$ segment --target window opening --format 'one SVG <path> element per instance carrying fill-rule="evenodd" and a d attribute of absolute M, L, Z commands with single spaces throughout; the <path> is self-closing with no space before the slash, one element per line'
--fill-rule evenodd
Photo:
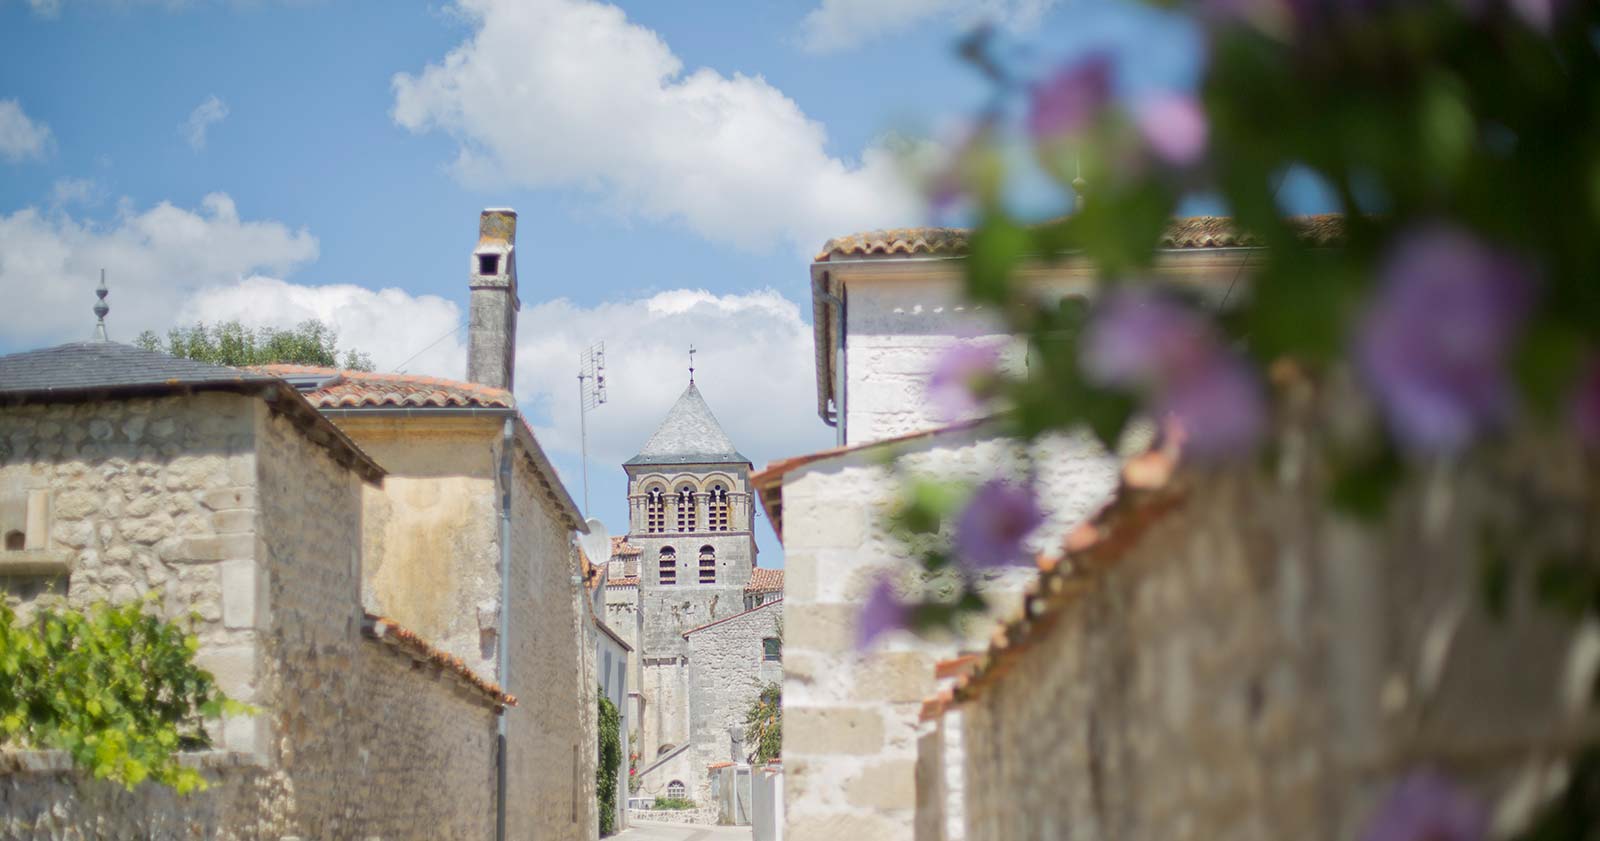
<path fill-rule="evenodd" d="M 664 547 L 660 550 L 659 561 L 659 583 L 663 585 L 676 584 L 676 571 L 675 550 L 671 547 Z"/>
<path fill-rule="evenodd" d="M 646 533 L 663 533 L 665 529 L 665 495 L 661 487 L 654 487 L 647 492 L 646 507 Z"/>
<path fill-rule="evenodd" d="M 4 540 L 4 548 L 10 551 L 23 550 L 26 544 L 25 537 L 23 531 L 13 530 L 6 534 Z"/>
<path fill-rule="evenodd" d="M 763 659 L 767 661 L 781 661 L 781 639 L 776 637 L 763 638 Z"/>
<path fill-rule="evenodd" d="M 713 546 L 706 545 L 701 547 L 699 555 L 699 583 L 716 583 L 716 560 Z"/>
<path fill-rule="evenodd" d="M 729 531 L 729 507 L 728 494 L 726 488 L 720 484 L 712 485 L 709 493 L 708 514 L 708 531 Z"/>
<path fill-rule="evenodd" d="M 680 780 L 672 780 L 667 787 L 667 797 L 677 799 L 683 799 L 686 794 L 686 787 Z"/>
<path fill-rule="evenodd" d="M 693 530 L 694 520 L 694 497 L 693 490 L 689 485 L 681 486 L 677 493 L 677 531 L 682 532 L 688 532 Z"/>
<path fill-rule="evenodd" d="M 479 275 L 486 276 L 498 275 L 499 271 L 500 255 L 496 254 L 480 254 L 478 258 Z"/>

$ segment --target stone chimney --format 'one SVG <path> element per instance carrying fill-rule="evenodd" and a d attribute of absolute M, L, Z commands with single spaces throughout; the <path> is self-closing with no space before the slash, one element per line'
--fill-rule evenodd
<path fill-rule="evenodd" d="M 517 314 L 520 308 L 515 267 L 515 238 L 517 215 L 512 209 L 492 208 L 483 211 L 480 217 L 480 239 L 472 255 L 469 281 L 470 299 L 467 381 L 509 390 L 513 389 Z"/>

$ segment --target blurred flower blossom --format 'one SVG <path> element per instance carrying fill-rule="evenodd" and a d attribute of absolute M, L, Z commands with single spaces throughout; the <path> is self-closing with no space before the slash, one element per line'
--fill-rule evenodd
<path fill-rule="evenodd" d="M 1508 0 L 1511 9 L 1532 28 L 1541 32 L 1548 32 L 1565 4 L 1565 0 Z"/>
<path fill-rule="evenodd" d="M 957 522 L 954 541 L 959 561 L 969 568 L 990 567 L 1026 563 L 1028 559 L 1023 542 L 1045 519 L 1031 487 L 995 478 L 979 486 Z"/>
<path fill-rule="evenodd" d="M 1487 836 L 1487 816 L 1482 804 L 1449 781 L 1432 772 L 1418 772 L 1407 776 L 1396 784 L 1368 824 L 1362 841 L 1481 841 Z"/>
<path fill-rule="evenodd" d="M 1600 360 L 1594 360 L 1580 378 L 1571 405 L 1572 419 L 1581 441 L 1590 448 L 1600 449 Z"/>
<path fill-rule="evenodd" d="M 1228 348 L 1201 315 L 1172 298 L 1145 290 L 1125 290 L 1108 297 L 1084 334 L 1080 360 L 1087 377 L 1101 385 L 1144 392 L 1149 410 L 1158 417 L 1174 419 L 1183 430 L 1185 454 L 1207 460 L 1248 452 L 1263 432 L 1267 408 L 1257 378 L 1244 359 Z"/>
<path fill-rule="evenodd" d="M 1097 53 L 1065 65 L 1048 79 L 1033 88 L 1026 125 L 1030 136 L 1037 142 L 1049 142 L 1081 133 L 1110 101 L 1112 64 L 1109 55 Z"/>
<path fill-rule="evenodd" d="M 880 577 L 869 594 L 858 619 L 858 648 L 866 649 L 877 637 L 888 632 L 910 628 L 911 605 L 900 600 L 888 575 Z"/>
<path fill-rule="evenodd" d="M 1164 95 L 1144 102 L 1135 109 L 1135 117 L 1140 133 L 1159 159 L 1172 166 L 1186 167 L 1196 164 L 1205 152 L 1209 125 L 1201 106 L 1193 97 L 1181 95 Z"/>
<path fill-rule="evenodd" d="M 1531 271 L 1520 261 L 1459 229 L 1433 225 L 1404 235 L 1380 270 L 1380 288 L 1357 330 L 1355 359 L 1379 402 L 1396 437 L 1411 450 L 1442 453 L 1460 448 L 1480 433 L 1508 419 L 1516 403 L 1506 366 L 1507 357 L 1529 311 L 1534 286 Z"/>
<path fill-rule="evenodd" d="M 996 151 L 997 117 L 991 113 L 966 129 L 946 146 L 946 150 L 931 166 L 924 169 L 925 187 L 931 210 L 935 217 L 944 217 L 965 200 L 972 198 L 985 202 L 993 198 L 1000 188 L 1005 168 Z"/>
<path fill-rule="evenodd" d="M 928 379 L 928 396 L 936 411 L 946 420 L 954 420 L 970 417 L 982 408 L 984 399 L 997 379 L 1001 348 L 994 344 L 979 344 L 962 342 L 952 346 L 943 352 Z"/>

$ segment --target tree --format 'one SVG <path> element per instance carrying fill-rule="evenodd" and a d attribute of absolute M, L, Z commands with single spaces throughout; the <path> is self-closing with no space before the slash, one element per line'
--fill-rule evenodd
<path fill-rule="evenodd" d="M 773 682 L 763 686 L 745 715 L 745 735 L 746 743 L 754 746 L 750 756 L 753 761 L 765 763 L 776 759 L 781 755 L 782 741 L 782 689 L 780 684 Z"/>
<path fill-rule="evenodd" d="M 135 340 L 135 345 L 144 349 L 220 365 L 243 367 L 277 363 L 298 364 L 363 371 L 374 370 L 370 355 L 351 349 L 346 350 L 341 358 L 337 344 L 337 334 L 330 325 L 315 319 L 303 321 L 292 329 L 264 327 L 252 331 L 236 319 L 210 325 L 200 322 L 191 327 L 174 328 L 168 331 L 165 343 L 152 331 L 144 331 Z"/>

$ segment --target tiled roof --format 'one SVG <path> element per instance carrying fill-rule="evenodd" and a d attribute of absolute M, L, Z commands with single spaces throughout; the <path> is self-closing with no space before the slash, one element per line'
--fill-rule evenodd
<path fill-rule="evenodd" d="M 838 257 L 890 256 L 956 256 L 967 252 L 970 229 L 922 227 L 871 231 L 830 239 L 814 259 L 819 262 Z M 1250 232 L 1240 232 L 1229 217 L 1198 216 L 1174 218 L 1161 237 L 1158 247 L 1166 249 L 1194 249 L 1252 247 L 1261 244 Z M 1303 238 L 1315 245 L 1331 245 L 1343 237 L 1342 217 L 1336 213 L 1295 217 L 1291 221 L 1299 229 Z"/>
<path fill-rule="evenodd" d="M 299 381 L 309 378 L 323 378 L 313 389 L 302 392 L 313 405 L 320 409 L 428 407 L 433 408 L 471 407 L 476 408 L 512 408 L 516 404 L 510 391 L 474 383 L 419 375 L 363 372 L 299 365 L 275 364 L 263 366 L 256 370 L 275 376 Z"/>
<path fill-rule="evenodd" d="M 430 663 L 486 698 L 496 708 L 517 705 L 517 698 L 504 692 L 498 685 L 481 678 L 461 660 L 436 648 L 411 631 L 390 619 L 368 613 L 363 618 L 362 631 L 368 637 L 382 643 L 393 646 L 417 661 Z"/>
<path fill-rule="evenodd" d="M 640 548 L 627 543 L 625 537 L 619 537 L 615 536 L 610 538 L 611 542 L 611 554 L 613 558 L 626 557 L 635 557 L 640 555 L 642 550 Z"/>
<path fill-rule="evenodd" d="M 607 582 L 608 587 L 638 586 L 639 582 L 639 577 L 636 575 L 632 576 L 622 576 L 609 578 Z"/>
<path fill-rule="evenodd" d="M 779 598 L 742 612 L 728 616 L 686 631 L 681 635 L 686 638 L 692 634 L 715 626 L 741 618 L 758 611 L 764 610 L 783 603 L 784 599 Z"/>
<path fill-rule="evenodd" d="M 695 384 L 691 382 L 638 454 L 626 462 L 627 465 L 749 463 L 749 459 L 738 452 L 715 418 Z"/>
<path fill-rule="evenodd" d="M 1076 597 L 1096 587 L 1099 574 L 1118 563 L 1151 527 L 1182 506 L 1187 498 L 1187 486 L 1177 472 L 1179 433 L 1168 432 L 1165 445 L 1129 460 L 1123 467 L 1119 486 L 1110 501 L 1098 512 L 1067 535 L 1061 556 L 1041 556 L 1036 560 L 1041 573 L 1025 592 L 1022 607 L 1015 617 L 1000 624 L 992 634 L 989 646 L 967 673 L 958 677 L 951 693 L 930 700 L 939 712 L 950 703 L 960 703 L 976 697 L 985 687 L 1006 673 L 1012 660 L 1046 630 L 1074 603 Z"/>
<path fill-rule="evenodd" d="M 211 364 L 112 342 L 78 342 L 42 349 L 0 356 L 0 396 L 22 396 L 43 397 L 106 391 L 127 391 L 149 388 L 171 390 L 184 387 L 223 389 L 250 384 L 270 385 L 273 377 L 253 371 Z"/>
<path fill-rule="evenodd" d="M 745 589 L 746 593 L 782 592 L 784 585 L 784 569 L 778 569 L 757 567 L 752 570 L 751 577 Z"/>

